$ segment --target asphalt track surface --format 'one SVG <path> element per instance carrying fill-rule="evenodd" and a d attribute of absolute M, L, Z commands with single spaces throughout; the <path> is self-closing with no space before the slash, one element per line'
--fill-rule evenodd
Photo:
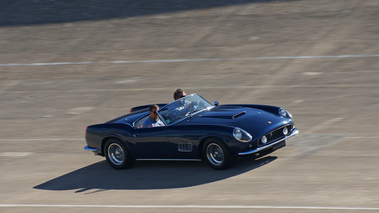
<path fill-rule="evenodd" d="M 136 212 L 333 212 L 379 212 L 379 135 L 378 130 L 379 110 L 379 4 L 378 0 L 260 1 L 156 1 L 81 1 L 64 4 L 60 1 L 1 1 L 0 40 L 0 212 L 96 212 L 113 211 Z M 289 141 L 286 147 L 259 159 L 243 158 L 230 170 L 216 171 L 200 162 L 153 162 L 139 161 L 129 170 L 117 171 L 110 168 L 104 159 L 84 151 L 84 132 L 87 125 L 104 122 L 128 112 L 131 107 L 144 104 L 170 102 L 175 88 L 183 88 L 189 93 L 199 93 L 212 102 L 277 105 L 289 110 L 293 115 L 300 134 Z"/>

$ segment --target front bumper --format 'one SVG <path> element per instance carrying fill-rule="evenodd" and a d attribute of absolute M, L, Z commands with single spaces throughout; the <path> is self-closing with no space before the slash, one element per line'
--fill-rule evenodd
<path fill-rule="evenodd" d="M 247 155 L 257 153 L 266 149 L 270 148 L 275 145 L 298 134 L 299 132 L 299 130 L 295 128 L 291 133 L 292 134 L 290 134 L 283 138 L 279 140 L 269 144 L 265 146 L 259 147 L 253 150 L 247 152 L 243 152 L 237 154 L 239 155 Z"/>

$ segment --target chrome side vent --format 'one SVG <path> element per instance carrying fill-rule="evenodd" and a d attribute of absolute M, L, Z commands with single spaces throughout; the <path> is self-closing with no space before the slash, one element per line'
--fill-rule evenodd
<path fill-rule="evenodd" d="M 179 144 L 178 147 L 178 151 L 181 152 L 192 152 L 193 147 L 191 143 L 182 143 L 184 144 Z"/>

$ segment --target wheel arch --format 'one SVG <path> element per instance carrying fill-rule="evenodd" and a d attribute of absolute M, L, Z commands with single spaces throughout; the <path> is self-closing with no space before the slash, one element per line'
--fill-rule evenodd
<path fill-rule="evenodd" d="M 198 147 L 198 152 L 201 158 L 203 157 L 203 147 L 205 143 L 208 139 L 214 138 L 214 139 L 218 140 L 224 144 L 229 150 L 230 152 L 230 149 L 227 144 L 227 140 L 222 136 L 218 135 L 207 135 L 200 139 L 200 141 Z"/>
<path fill-rule="evenodd" d="M 104 137 L 103 138 L 101 144 L 101 155 L 104 156 L 105 156 L 105 146 L 108 141 L 112 139 L 114 139 L 118 140 L 124 144 L 128 150 L 131 155 L 133 156 L 131 152 L 130 152 L 131 150 L 127 142 L 121 137 L 117 135 L 108 135 Z"/>

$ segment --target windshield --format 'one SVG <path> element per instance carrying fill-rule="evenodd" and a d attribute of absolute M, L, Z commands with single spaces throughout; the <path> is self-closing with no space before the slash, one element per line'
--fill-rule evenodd
<path fill-rule="evenodd" d="M 171 124 L 179 121 L 183 119 L 188 116 L 191 116 L 201 111 L 206 110 L 214 106 L 211 104 L 206 100 L 197 94 L 192 94 L 177 100 L 167 105 L 158 111 L 162 118 L 164 119 L 167 124 Z"/>

